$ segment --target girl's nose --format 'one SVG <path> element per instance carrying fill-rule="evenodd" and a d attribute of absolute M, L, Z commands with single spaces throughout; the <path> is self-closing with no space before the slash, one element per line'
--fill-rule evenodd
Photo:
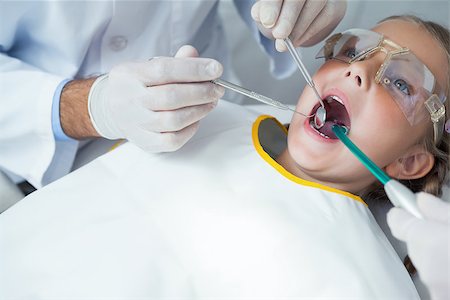
<path fill-rule="evenodd" d="M 344 72 L 344 76 L 350 79 L 354 85 L 355 85 L 359 88 L 365 89 L 365 90 L 369 89 L 370 85 L 370 76 L 369 72 L 370 66 L 368 61 L 358 61 L 349 65 Z"/>
<path fill-rule="evenodd" d="M 360 76 L 361 75 L 353 75 L 351 71 L 347 71 L 345 75 L 347 77 L 353 77 L 356 84 L 357 84 L 360 88 L 362 84 L 362 80 Z"/>
<path fill-rule="evenodd" d="M 349 65 L 344 71 L 344 76 L 352 80 L 352 81 L 358 88 L 362 88 L 366 90 L 370 88 L 372 83 L 375 83 L 375 75 L 377 71 L 380 67 L 384 60 L 384 53 L 378 52 L 363 60 L 354 62 Z"/>

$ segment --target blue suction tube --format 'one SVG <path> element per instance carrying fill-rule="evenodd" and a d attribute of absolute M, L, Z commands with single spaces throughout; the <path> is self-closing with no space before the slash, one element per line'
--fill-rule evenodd
<path fill-rule="evenodd" d="M 347 130 L 341 126 L 337 125 L 333 125 L 332 130 L 335 134 L 344 144 L 364 165 L 380 182 L 384 185 L 392 179 L 372 161 L 347 137 Z"/>
<path fill-rule="evenodd" d="M 403 208 L 410 213 L 419 219 L 423 219 L 423 215 L 418 208 L 415 194 L 409 189 L 398 181 L 393 179 L 392 179 L 371 160 L 347 137 L 348 131 L 346 128 L 336 124 L 332 126 L 332 130 L 335 134 L 343 143 L 361 162 L 383 185 L 388 197 L 394 206 Z"/>

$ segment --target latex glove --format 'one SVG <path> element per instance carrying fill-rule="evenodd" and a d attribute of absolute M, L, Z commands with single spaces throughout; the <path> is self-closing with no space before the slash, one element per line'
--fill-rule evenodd
<path fill-rule="evenodd" d="M 267 37 L 276 40 L 275 44 L 278 51 L 287 51 L 283 39 L 289 36 L 296 47 L 303 46 L 311 46 L 321 41 L 334 30 L 345 14 L 347 4 L 345 0 L 259 0 L 253 6 L 251 10 L 252 17 L 258 25 L 259 30 Z"/>
<path fill-rule="evenodd" d="M 424 193 L 417 193 L 418 206 L 424 217 L 424 220 L 417 219 L 403 209 L 397 208 L 392 208 L 388 213 L 387 220 L 393 235 L 407 244 L 408 253 L 422 280 L 428 287 L 432 299 L 450 299 L 449 289 L 450 281 L 449 275 L 450 269 L 450 254 L 449 250 L 450 236 L 450 204 L 443 201 L 430 194 Z"/>
<path fill-rule="evenodd" d="M 221 76 L 223 70 L 222 65 L 213 59 L 197 58 L 198 53 L 191 45 L 180 48 L 174 58 L 168 57 L 158 57 L 148 61 L 125 63 L 114 67 L 107 76 L 98 77 L 91 88 L 88 101 L 89 113 L 93 126 L 100 135 L 108 139 L 116 139 L 125 138 L 148 152 L 163 152 L 174 151 L 180 148 L 194 135 L 198 128 L 198 122 L 212 110 L 224 93 L 224 88 L 208 82 Z"/>

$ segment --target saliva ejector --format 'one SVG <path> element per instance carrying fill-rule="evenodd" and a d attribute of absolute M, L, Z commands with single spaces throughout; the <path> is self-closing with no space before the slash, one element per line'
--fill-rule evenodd
<path fill-rule="evenodd" d="M 386 193 L 389 199 L 393 205 L 404 209 L 419 219 L 423 219 L 423 217 L 417 206 L 416 195 L 409 189 L 398 181 L 391 178 L 361 151 L 347 136 L 348 132 L 347 127 L 334 124 L 332 130 L 335 134 L 344 144 L 362 163 L 383 185 Z"/>

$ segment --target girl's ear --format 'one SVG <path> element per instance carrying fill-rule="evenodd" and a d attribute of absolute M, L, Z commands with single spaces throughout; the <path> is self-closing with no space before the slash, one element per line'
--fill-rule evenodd
<path fill-rule="evenodd" d="M 434 157 L 430 152 L 426 151 L 423 145 L 415 145 L 409 149 L 406 153 L 387 166 L 386 166 L 385 170 L 388 175 L 393 178 L 405 180 L 412 179 L 416 179 L 421 178 L 427 175 L 433 167 L 435 161 Z"/>

